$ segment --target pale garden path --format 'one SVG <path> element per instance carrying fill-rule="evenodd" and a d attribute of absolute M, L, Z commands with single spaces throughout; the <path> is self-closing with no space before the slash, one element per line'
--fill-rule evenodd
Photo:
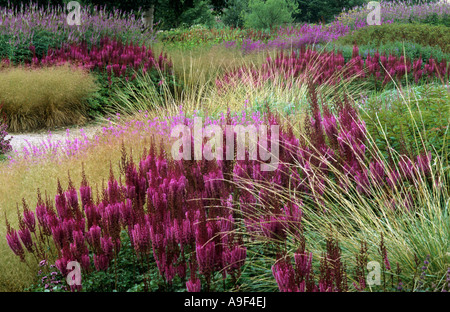
<path fill-rule="evenodd" d="M 103 126 L 99 123 L 92 123 L 82 126 L 72 126 L 50 130 L 43 130 L 26 133 L 9 133 L 6 139 L 12 138 L 10 143 L 13 149 L 8 155 L 12 156 L 23 153 L 23 148 L 29 148 L 30 145 L 35 146 L 39 146 L 44 143 L 48 144 L 48 139 L 50 138 L 52 142 L 65 141 L 68 139 L 72 141 L 77 138 L 83 139 L 83 132 L 88 139 L 90 139 L 100 133 Z"/>

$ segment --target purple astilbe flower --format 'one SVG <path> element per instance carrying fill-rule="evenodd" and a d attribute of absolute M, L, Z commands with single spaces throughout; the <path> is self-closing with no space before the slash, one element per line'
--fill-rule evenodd
<path fill-rule="evenodd" d="M 369 194 L 369 188 L 370 184 L 369 180 L 368 173 L 367 169 L 361 169 L 363 170 L 359 171 L 356 172 L 354 177 L 356 182 L 356 187 L 358 192 L 366 195 Z"/>
<path fill-rule="evenodd" d="M 93 258 L 94 260 L 94 265 L 97 271 L 105 271 L 108 269 L 109 265 L 109 261 L 110 261 L 109 257 L 103 254 L 94 254 Z"/>
<path fill-rule="evenodd" d="M 390 262 L 389 261 L 388 256 L 387 249 L 384 243 L 384 237 L 382 233 L 381 235 L 381 239 L 379 249 L 380 254 L 383 260 L 384 267 L 389 271 L 391 270 Z"/>
<path fill-rule="evenodd" d="M 56 210 L 58 214 L 59 218 L 61 218 L 61 220 L 63 220 L 70 217 L 70 211 L 67 205 L 67 201 L 61 185 L 59 179 L 58 181 L 58 187 L 57 194 L 55 197 Z"/>
<path fill-rule="evenodd" d="M 26 226 L 18 231 L 18 234 L 24 246 L 28 252 L 33 253 L 33 243 L 30 230 L 29 230 Z"/>
<path fill-rule="evenodd" d="M 301 219 L 302 221 L 303 213 L 299 205 L 293 203 L 289 203 L 283 207 L 284 227 L 287 235 L 291 234 L 297 237 L 299 237 L 302 232 Z"/>
<path fill-rule="evenodd" d="M 348 288 L 346 274 L 343 262 L 342 263 L 341 250 L 339 244 L 337 240 L 330 237 L 327 241 L 327 245 L 326 247 L 327 251 L 321 261 L 320 268 L 319 291 L 322 292 L 336 292 L 347 291 Z"/>
<path fill-rule="evenodd" d="M 238 270 L 244 265 L 247 254 L 247 248 L 242 245 L 238 244 L 236 244 L 224 252 L 226 255 L 227 270 L 230 272 L 236 271 Z"/>
<path fill-rule="evenodd" d="M 132 242 L 135 249 L 138 254 L 139 255 L 143 256 L 147 254 L 150 250 L 151 245 L 150 236 L 150 231 L 148 223 L 146 224 L 141 224 L 137 223 L 134 227 L 131 233 Z"/>
<path fill-rule="evenodd" d="M 286 238 L 286 233 L 284 229 L 285 228 L 284 221 L 281 217 L 270 214 L 261 218 L 260 222 L 261 234 L 266 237 L 277 240 L 282 241 Z"/>
<path fill-rule="evenodd" d="M 401 177 L 399 172 L 397 170 L 393 169 L 392 171 L 388 173 L 386 177 L 386 181 L 389 187 L 393 189 L 395 189 L 398 185 L 399 181 L 401 181 Z"/>
<path fill-rule="evenodd" d="M 190 267 L 190 278 L 186 283 L 186 285 L 188 292 L 200 292 L 201 290 L 201 283 L 200 279 L 198 279 L 196 274 L 198 267 L 195 257 L 191 257 L 191 260 L 189 265 Z"/>
<path fill-rule="evenodd" d="M 87 227 L 90 228 L 94 225 L 99 225 L 101 222 L 101 217 L 100 211 L 103 209 L 99 208 L 104 205 L 101 202 L 97 207 L 93 204 L 88 204 L 84 207 L 84 211 L 86 218 L 87 223 Z"/>
<path fill-rule="evenodd" d="M 398 163 L 399 165 L 400 172 L 403 178 L 407 179 L 408 181 L 413 182 L 415 177 L 416 169 L 415 165 L 412 162 L 408 157 L 404 156 L 402 156 Z"/>
<path fill-rule="evenodd" d="M 68 241 L 68 236 L 67 238 L 66 233 L 62 224 L 60 224 L 53 226 L 51 229 L 53 239 L 55 244 L 57 248 L 61 250 L 66 245 Z"/>
<path fill-rule="evenodd" d="M 101 237 L 101 248 L 104 256 L 105 256 L 109 259 L 113 258 L 114 246 L 112 237 L 108 236 L 109 237 Z"/>
<path fill-rule="evenodd" d="M 87 180 L 86 176 L 84 172 L 84 168 L 83 166 L 82 173 L 82 180 L 80 188 L 80 192 L 81 204 L 83 210 L 85 206 L 93 204 L 92 203 L 92 192 L 91 188 L 88 183 Z"/>
<path fill-rule="evenodd" d="M 328 114 L 324 114 L 323 123 L 324 129 L 327 136 L 330 140 L 336 140 L 336 137 L 338 134 L 337 124 L 335 116 L 329 113 Z"/>
<path fill-rule="evenodd" d="M 370 177 L 373 184 L 374 185 L 382 186 L 385 182 L 385 171 L 386 173 L 384 162 L 378 159 L 377 159 L 369 163 Z"/>
<path fill-rule="evenodd" d="M 41 227 L 41 233 L 46 236 L 50 236 L 51 234 L 52 221 L 53 217 L 52 212 L 47 206 L 42 199 L 39 190 L 38 191 L 38 200 L 35 211 L 39 226 Z"/>
<path fill-rule="evenodd" d="M 76 259 L 81 261 L 83 255 L 88 253 L 88 250 L 85 243 L 85 237 L 82 231 L 80 230 L 76 230 L 72 232 L 73 242 L 70 246 L 70 249 L 72 254 Z"/>
<path fill-rule="evenodd" d="M 427 177 L 430 175 L 431 171 L 431 158 L 432 160 L 431 152 L 428 152 L 428 153 L 417 156 L 417 165 L 420 171 Z"/>
<path fill-rule="evenodd" d="M 81 267 L 82 267 L 84 271 L 89 272 L 90 270 L 90 259 L 89 254 L 83 254 L 81 257 Z"/>
<path fill-rule="evenodd" d="M 194 280 L 190 279 L 186 282 L 187 291 L 190 292 L 200 292 L 201 290 L 201 282 L 198 278 Z"/>
<path fill-rule="evenodd" d="M 199 267 L 199 273 L 205 275 L 205 277 L 209 278 L 214 269 L 215 259 L 215 245 L 214 241 L 210 241 L 210 242 L 203 244 L 205 245 L 197 244 L 196 249 L 197 262 Z"/>
<path fill-rule="evenodd" d="M 27 208 L 23 213 L 23 221 L 25 225 L 26 225 L 30 232 L 34 233 L 36 229 L 36 221 L 34 213 L 30 210 Z"/>
<path fill-rule="evenodd" d="M 56 268 L 60 271 L 63 276 L 67 276 L 68 272 L 67 268 L 67 264 L 71 261 L 68 258 L 64 257 L 57 259 L 55 263 Z"/>
<path fill-rule="evenodd" d="M 280 257 L 272 267 L 272 273 L 277 283 L 280 292 L 298 292 L 298 287 L 295 282 L 295 271 L 290 261 L 289 257 Z"/>
<path fill-rule="evenodd" d="M 302 283 L 300 282 L 308 281 L 312 272 L 312 260 L 313 256 L 312 252 L 309 253 L 300 251 L 299 252 L 294 254 L 296 273 L 297 283 Z"/>
<path fill-rule="evenodd" d="M 25 261 L 25 255 L 24 250 L 16 230 L 12 229 L 9 224 L 7 218 L 6 220 L 7 232 L 6 236 L 7 242 L 8 245 L 15 255 L 19 256 L 21 260 L 21 261 Z M 5 217 L 6 219 L 6 215 L 5 213 Z"/>
<path fill-rule="evenodd" d="M 95 253 L 99 253 L 101 249 L 101 228 L 97 225 L 93 225 L 88 231 L 86 234 L 86 239 L 88 243 L 92 249 Z"/>

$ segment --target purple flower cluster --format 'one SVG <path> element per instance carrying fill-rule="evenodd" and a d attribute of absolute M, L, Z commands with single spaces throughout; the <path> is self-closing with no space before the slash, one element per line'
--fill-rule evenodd
<path fill-rule="evenodd" d="M 135 72 L 139 70 L 145 73 L 155 69 L 159 71 L 166 72 L 172 68 L 172 63 L 168 60 L 167 56 L 161 52 L 160 57 L 155 57 L 152 50 L 143 45 L 141 46 L 131 43 L 124 43 L 120 41 L 105 37 L 100 39 L 99 44 L 89 49 L 86 43 L 66 45 L 59 49 L 49 49 L 46 55 L 39 59 L 35 52 L 34 46 L 30 46 L 33 56 L 31 66 L 53 66 L 68 63 L 77 65 L 88 70 L 97 70 L 101 72 L 107 72 L 110 85 L 112 83 L 111 77 L 125 77 L 126 81 L 135 79 Z"/>
<path fill-rule="evenodd" d="M 21 45 L 29 45 L 36 33 L 42 30 L 52 33 L 60 37 L 60 42 L 75 43 L 87 42 L 96 43 L 103 37 L 107 36 L 112 37 L 117 37 L 136 42 L 141 42 L 148 35 L 140 33 L 141 21 L 134 14 L 130 14 L 117 10 L 113 12 L 108 12 L 105 7 L 103 8 L 94 7 L 90 9 L 87 7 L 81 7 L 81 25 L 76 25 L 72 26 L 67 24 L 67 9 L 62 6 L 38 6 L 35 2 L 9 8 L 0 8 L 0 21 L 2 26 L 0 29 L 0 35 L 6 35 L 10 36 L 9 44 L 13 47 Z"/>
<path fill-rule="evenodd" d="M 328 83 L 335 84 L 344 79 L 356 78 L 361 79 L 373 78 L 384 85 L 393 79 L 398 81 L 406 76 L 415 78 L 416 83 L 421 79 L 432 79 L 436 78 L 445 80 L 450 78 L 450 67 L 447 61 L 443 59 L 440 63 L 431 57 L 424 65 L 422 59 L 412 60 L 407 59 L 403 56 L 398 57 L 394 55 L 376 52 L 372 55 L 368 53 L 365 60 L 360 56 L 358 47 L 354 45 L 352 58 L 346 63 L 341 52 L 321 52 L 311 48 L 304 48 L 290 53 L 278 52 L 275 58 L 268 57 L 261 67 L 257 68 L 253 66 L 248 67 L 244 66 L 227 72 L 220 77 L 216 79 L 216 84 L 219 89 L 225 90 L 238 84 L 252 84 L 259 87 L 269 80 L 275 80 L 280 78 L 284 81 L 299 77 L 306 73 L 318 84 Z"/>
<path fill-rule="evenodd" d="M 450 15 L 450 3 L 447 1 L 424 1 L 420 3 L 411 0 L 401 1 L 398 0 L 394 1 L 380 1 L 381 6 L 380 8 L 381 17 L 387 20 L 390 20 L 394 22 L 400 22 L 407 23 L 412 21 L 416 21 L 420 22 L 423 21 L 433 14 L 440 16 L 446 15 Z M 345 24 L 351 24 L 359 20 L 365 19 L 370 11 L 366 5 L 353 8 L 345 11 L 335 18 L 337 20 L 342 22 Z"/>
<path fill-rule="evenodd" d="M 275 38 L 265 41 L 248 38 L 243 39 L 241 49 L 244 53 L 256 52 L 271 49 L 299 49 L 308 45 L 321 44 L 333 41 L 350 33 L 350 32 L 367 26 L 367 22 L 364 18 L 356 21 L 351 25 L 346 25 L 339 21 L 336 21 L 328 25 L 318 24 L 304 24 L 299 27 L 280 27 L 273 36 Z M 225 47 L 231 48 L 236 46 L 236 41 L 224 42 Z M 383 18 L 381 23 L 392 23 L 392 21 Z"/>
<path fill-rule="evenodd" d="M 295 267 L 292 265 L 290 257 L 286 255 L 279 255 L 277 262 L 272 267 L 272 272 L 274 277 L 281 292 L 339 292 L 348 290 L 347 279 L 344 265 L 341 258 L 341 251 L 336 240 L 327 239 L 327 251 L 320 263 L 320 274 L 317 282 L 314 274 L 312 264 L 313 258 L 313 254 L 305 250 L 304 241 L 301 248 L 294 254 L 294 259 Z"/>

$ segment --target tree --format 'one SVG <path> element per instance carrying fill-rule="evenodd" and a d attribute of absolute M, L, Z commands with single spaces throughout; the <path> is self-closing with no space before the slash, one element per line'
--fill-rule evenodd
<path fill-rule="evenodd" d="M 286 23 L 291 23 L 294 21 L 293 14 L 298 14 L 299 12 L 297 3 L 293 0 L 249 0 L 248 12 L 244 14 L 244 26 L 251 28 L 260 28 L 267 29 Z"/>
<path fill-rule="evenodd" d="M 209 2 L 205 0 L 194 0 L 194 6 L 191 8 L 189 8 L 182 13 L 180 17 L 180 21 L 185 25 L 189 25 L 200 24 L 205 25 L 209 27 L 212 27 L 215 21 L 214 17 L 211 10 L 213 9 Z"/>
<path fill-rule="evenodd" d="M 295 21 L 300 22 L 310 22 L 308 23 L 322 22 L 322 21 L 327 23 L 332 21 L 335 15 L 338 15 L 345 8 L 347 9 L 362 5 L 368 2 L 365 0 L 294 0 L 298 5 L 299 9 L 301 10 L 301 14 L 298 13 L 294 14 Z"/>
<path fill-rule="evenodd" d="M 238 27 L 242 27 L 244 24 L 243 13 L 248 7 L 248 0 L 227 0 L 223 15 L 222 14 L 222 19 L 225 25 L 229 26 Z"/>

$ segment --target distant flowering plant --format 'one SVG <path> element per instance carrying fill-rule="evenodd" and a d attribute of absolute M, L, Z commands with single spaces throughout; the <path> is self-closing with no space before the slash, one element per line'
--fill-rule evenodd
<path fill-rule="evenodd" d="M 225 92 L 230 86 L 249 85 L 260 87 L 269 81 L 280 83 L 286 85 L 292 84 L 295 80 L 306 75 L 319 84 L 335 84 L 341 81 L 371 79 L 377 84 L 383 86 L 392 81 L 401 81 L 409 76 L 416 84 L 421 80 L 438 79 L 445 82 L 450 76 L 449 60 L 442 59 L 439 63 L 432 57 L 424 63 L 421 58 L 414 60 L 407 59 L 403 55 L 399 57 L 392 54 L 387 55 L 376 51 L 373 55 L 368 52 L 364 58 L 360 55 L 358 46 L 354 45 L 351 60 L 345 61 L 342 52 L 322 51 L 312 47 L 303 47 L 290 53 L 278 52 L 274 58 L 268 56 L 265 62 L 260 67 L 252 66 L 242 66 L 224 73 L 216 79 L 216 86 Z"/>
<path fill-rule="evenodd" d="M 2 23 L 0 30 L 0 37 L 8 40 L 3 43 L 8 45 L 9 49 L 2 49 L 0 53 L 0 58 L 16 58 L 13 57 L 20 47 L 39 44 L 39 36 L 43 31 L 46 35 L 46 40 L 50 40 L 57 45 L 50 48 L 60 48 L 63 43 L 75 43 L 87 42 L 93 45 L 97 44 L 103 37 L 107 36 L 120 38 L 124 41 L 132 41 L 136 43 L 140 43 L 153 40 L 152 35 L 148 33 L 141 33 L 141 20 L 132 14 L 128 14 L 117 10 L 113 12 L 108 12 L 105 8 L 81 6 L 81 25 L 68 25 L 67 20 L 67 16 L 68 12 L 64 6 L 40 6 L 36 3 L 30 3 L 14 6 L 8 8 L 4 7 L 0 8 L 0 19 Z"/>
<path fill-rule="evenodd" d="M 90 48 L 86 43 L 64 44 L 60 49 L 49 49 L 46 55 L 40 56 L 36 55 L 34 45 L 29 45 L 33 56 L 30 63 L 28 65 L 32 67 L 61 65 L 67 63 L 76 65 L 91 71 L 95 70 L 101 73 L 106 73 L 108 81 L 111 85 L 112 77 L 121 77 L 128 81 L 134 79 L 138 71 L 144 74 L 153 71 L 164 74 L 173 74 L 172 69 L 172 64 L 167 55 L 161 52 L 159 56 L 154 55 L 152 49 L 145 46 L 132 43 L 124 42 L 119 39 L 114 39 L 107 37 L 102 37 L 97 45 Z"/>
<path fill-rule="evenodd" d="M 419 22 L 424 22 L 432 16 L 435 15 L 439 17 L 450 16 L 450 3 L 447 1 L 414 1 L 408 0 L 404 1 L 396 0 L 394 1 L 380 1 L 381 17 L 387 20 L 391 20 L 396 23 L 407 23 L 416 21 Z M 366 18 L 370 10 L 366 5 L 361 6 L 346 10 L 336 17 L 336 20 L 348 25 L 350 25 L 356 21 Z"/>
<path fill-rule="evenodd" d="M 306 23 L 298 27 L 291 26 L 289 27 L 281 27 L 277 28 L 275 33 L 268 40 L 254 39 L 250 37 L 244 37 L 240 46 L 243 53 L 257 52 L 270 49 L 279 50 L 299 49 L 308 45 L 326 44 L 346 35 L 355 30 L 368 26 L 366 19 L 359 19 L 350 25 L 347 25 L 339 21 L 335 21 L 327 25 L 317 24 L 308 24 Z M 224 44 L 228 49 L 236 46 L 236 41 L 225 41 Z M 392 20 L 382 18 L 381 23 L 392 23 Z"/>

